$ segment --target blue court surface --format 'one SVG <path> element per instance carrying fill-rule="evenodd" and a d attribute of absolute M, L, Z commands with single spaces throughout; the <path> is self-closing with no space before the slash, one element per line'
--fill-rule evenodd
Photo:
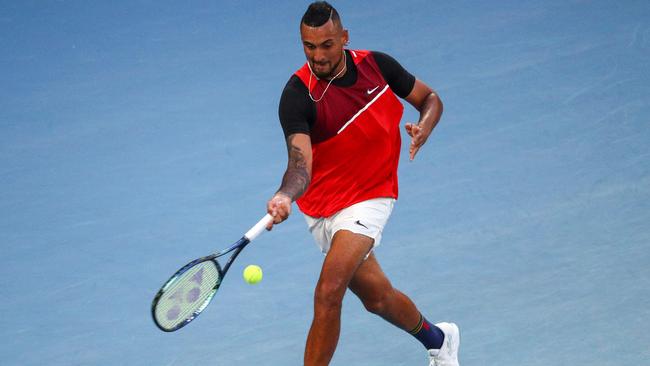
<path fill-rule="evenodd" d="M 160 285 L 183 263 L 229 245 L 265 214 L 266 200 L 277 190 L 286 162 L 286 148 L 277 117 L 277 104 L 286 79 L 305 62 L 297 27 L 308 2 L 136 1 L 0 1 L 0 365 L 300 365 L 311 317 L 313 288 L 323 261 L 297 209 L 289 220 L 249 246 L 236 261 L 213 303 L 195 322 L 175 333 L 161 333 L 151 321 L 150 304 Z M 650 7 L 647 1 L 412 1 L 334 2 L 351 37 L 351 48 L 385 51 L 438 91 L 445 104 L 444 118 L 414 162 L 408 162 L 404 132 L 400 184 L 401 194 L 376 255 L 395 286 L 410 296 L 431 321 L 453 320 L 462 327 L 461 365 L 644 365 L 650 361 Z M 345 298 L 341 338 L 332 365 L 426 365 L 426 352 L 415 339 L 366 311 L 351 293 Z M 248 263 L 263 266 L 265 279 L 255 287 L 244 283 L 240 273 Z M 417 113 L 408 107 L 403 122 L 415 121 Z"/>

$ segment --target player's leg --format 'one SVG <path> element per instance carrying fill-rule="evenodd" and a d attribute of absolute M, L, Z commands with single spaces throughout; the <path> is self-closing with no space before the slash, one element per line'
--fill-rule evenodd
<path fill-rule="evenodd" d="M 421 342 L 426 349 L 440 349 L 444 341 L 444 332 L 439 328 L 426 320 L 409 297 L 393 287 L 381 268 L 374 255 L 373 253 L 361 264 L 350 282 L 349 287 L 360 299 L 368 311 L 376 314 L 398 327 L 408 332 Z"/>
<path fill-rule="evenodd" d="M 353 233 L 346 230 L 339 230 L 335 234 L 328 252 L 323 264 L 319 280 L 316 287 L 314 299 L 314 316 L 307 340 L 304 358 L 304 364 L 307 366 L 328 365 L 335 351 L 340 331 L 340 320 L 342 301 L 346 290 L 350 281 L 372 247 L 373 239 L 363 235 Z"/>
<path fill-rule="evenodd" d="M 408 331 L 416 327 L 420 319 L 420 314 L 414 303 L 405 294 L 394 288 L 382 270 L 373 252 L 361 265 L 350 282 L 349 287 L 359 298 L 367 310 L 383 318 L 394 325 L 404 330 Z"/>

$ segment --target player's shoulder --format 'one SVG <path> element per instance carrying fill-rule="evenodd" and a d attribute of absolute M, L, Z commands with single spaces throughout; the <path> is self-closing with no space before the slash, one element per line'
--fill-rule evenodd
<path fill-rule="evenodd" d="M 374 60 L 379 70 L 395 94 L 404 99 L 411 91 L 415 82 L 415 77 L 411 74 L 394 58 L 386 52 L 378 51 L 371 51 Z"/>
<path fill-rule="evenodd" d="M 306 86 L 298 75 L 294 74 L 292 74 L 289 78 L 284 88 L 284 92 L 288 93 L 299 92 L 301 93 L 307 90 Z"/>
<path fill-rule="evenodd" d="M 376 51 L 361 49 L 347 49 L 346 51 L 349 53 L 355 63 L 359 63 L 365 59 L 370 55 L 371 55 Z"/>
<path fill-rule="evenodd" d="M 372 50 L 367 52 L 373 56 L 376 62 L 385 63 L 390 63 L 397 62 L 397 60 L 389 54 L 382 51 Z"/>
<path fill-rule="evenodd" d="M 308 89 L 304 82 L 295 74 L 290 77 L 285 86 L 282 92 L 280 100 L 280 107 L 283 108 L 285 107 L 289 109 L 294 110 L 299 106 L 305 106 L 310 104 L 310 100 L 308 97 Z"/>

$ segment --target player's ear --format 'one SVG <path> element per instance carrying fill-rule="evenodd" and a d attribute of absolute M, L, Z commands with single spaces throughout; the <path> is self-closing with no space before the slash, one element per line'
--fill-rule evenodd
<path fill-rule="evenodd" d="M 349 44 L 349 33 L 347 29 L 344 29 L 342 33 L 342 43 L 345 47 L 346 46 Z"/>

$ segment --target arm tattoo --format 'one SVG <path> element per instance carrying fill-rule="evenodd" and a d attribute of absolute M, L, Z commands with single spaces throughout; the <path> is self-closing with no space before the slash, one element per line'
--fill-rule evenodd
<path fill-rule="evenodd" d="M 292 137 L 287 138 L 288 158 L 288 163 L 287 168 L 283 177 L 281 186 L 282 187 L 277 191 L 288 196 L 294 201 L 300 197 L 306 190 L 310 182 L 310 175 L 304 155 L 304 153 L 301 148 L 293 144 Z"/>

